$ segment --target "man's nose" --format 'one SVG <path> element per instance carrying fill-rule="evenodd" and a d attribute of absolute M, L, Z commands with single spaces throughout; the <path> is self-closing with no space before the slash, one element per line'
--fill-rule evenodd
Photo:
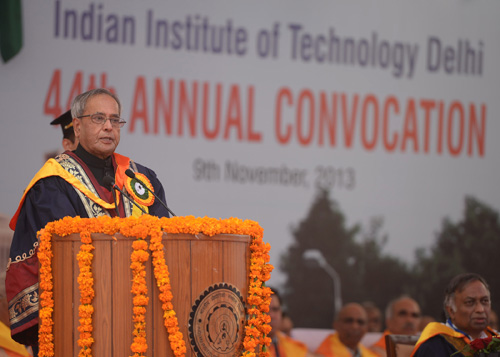
<path fill-rule="evenodd" d="M 478 312 L 483 312 L 485 311 L 485 307 L 481 302 L 477 302 L 475 305 L 475 311 Z"/>
<path fill-rule="evenodd" d="M 107 118 L 103 125 L 103 129 L 104 129 L 109 131 L 113 129 L 113 127 L 111 123 L 111 120 L 108 118 Z"/>

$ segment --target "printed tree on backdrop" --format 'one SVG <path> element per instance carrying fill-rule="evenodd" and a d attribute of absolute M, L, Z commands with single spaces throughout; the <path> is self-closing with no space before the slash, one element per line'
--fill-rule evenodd
<path fill-rule="evenodd" d="M 281 267 L 287 278 L 282 294 L 284 297 L 285 305 L 296 326 L 323 328 L 331 328 L 334 315 L 334 307 L 333 302 L 334 290 L 332 278 L 318 265 L 307 265 L 302 253 L 309 249 L 316 249 L 321 251 L 326 260 L 340 276 L 341 284 L 341 293 L 343 302 L 372 300 L 381 308 L 385 308 L 385 303 L 392 297 L 401 293 L 405 282 L 409 282 L 409 274 L 406 267 L 395 258 L 383 256 L 381 250 L 386 239 L 378 237 L 382 222 L 381 220 L 374 220 L 368 232 L 363 234 L 359 225 L 347 228 L 344 216 L 336 202 L 330 199 L 328 191 L 319 191 L 306 218 L 293 230 L 294 242 L 281 257 Z M 361 243 L 356 242 L 356 237 L 361 234 L 364 238 Z"/>
<path fill-rule="evenodd" d="M 363 233 L 360 245 L 360 250 L 359 265 L 358 269 L 361 283 L 360 294 L 358 298 L 362 301 L 368 300 L 374 302 L 384 313 L 386 305 L 389 301 L 403 294 L 412 295 L 415 279 L 409 266 L 398 258 L 387 254 L 383 254 L 383 248 L 388 240 L 388 236 L 381 235 L 381 231 L 383 223 L 383 219 L 379 217 L 375 217 L 370 221 L 368 229 Z"/>
<path fill-rule="evenodd" d="M 334 313 L 333 302 L 333 286 L 332 279 L 318 266 L 304 267 L 303 252 L 309 249 L 317 249 L 321 251 L 328 262 L 342 277 L 348 276 L 350 258 L 355 254 L 356 246 L 354 242 L 354 237 L 359 228 L 355 226 L 349 229 L 345 227 L 345 220 L 344 216 L 336 204 L 329 199 L 327 191 L 320 191 L 311 207 L 307 217 L 293 231 L 295 241 L 281 258 L 281 266 L 287 277 L 285 288 L 283 294 L 286 306 L 296 326 L 331 328 Z M 346 296 L 356 284 L 356 276 L 352 276 L 351 279 L 342 279 L 342 295 Z"/>
<path fill-rule="evenodd" d="M 477 273 L 483 276 L 489 284 L 492 298 L 492 309 L 500 311 L 500 282 L 498 278 L 498 258 L 500 250 L 500 225 L 498 212 L 487 205 L 472 197 L 466 197 L 463 217 L 459 222 L 453 223 L 447 217 L 443 221 L 441 230 L 438 234 L 436 242 L 427 255 L 422 249 L 417 253 L 417 261 L 415 267 L 418 288 L 415 292 L 422 306 L 423 312 L 441 319 L 442 315 L 442 305 L 445 288 L 451 278 L 458 273 L 469 272 Z"/>

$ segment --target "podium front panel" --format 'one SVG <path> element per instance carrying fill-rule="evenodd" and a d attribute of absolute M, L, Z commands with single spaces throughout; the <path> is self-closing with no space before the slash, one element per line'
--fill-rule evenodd
<path fill-rule="evenodd" d="M 187 349 L 187 356 L 194 356 L 189 337 L 188 327 L 191 309 L 197 300 L 211 285 L 225 283 L 237 289 L 241 294 L 242 299 L 246 303 L 250 257 L 250 237 L 239 235 L 219 235 L 208 237 L 202 234 L 193 235 L 183 234 L 164 234 L 163 239 L 165 259 L 169 270 L 173 298 L 172 302 Z M 93 300 L 94 311 L 93 318 L 93 337 L 95 341 L 92 347 L 93 357 L 126 356 L 132 354 L 130 348 L 133 338 L 132 272 L 130 268 L 133 238 L 129 238 L 119 234 L 112 236 L 101 234 L 92 234 L 93 244 L 95 248 L 92 266 L 95 296 Z M 78 310 L 80 303 L 80 294 L 77 280 L 79 273 L 77 257 L 81 244 L 79 234 L 73 234 L 65 237 L 53 236 L 54 316 L 54 334 L 55 356 L 74 356 L 78 354 L 79 323 Z M 152 266 L 152 255 L 146 263 L 146 276 L 149 300 L 146 316 L 147 356 L 173 356 L 168 338 L 168 333 L 164 324 L 162 308 Z"/>

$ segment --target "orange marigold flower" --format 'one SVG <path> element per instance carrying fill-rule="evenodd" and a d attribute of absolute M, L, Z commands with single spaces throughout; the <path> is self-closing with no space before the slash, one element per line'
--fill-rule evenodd
<path fill-rule="evenodd" d="M 143 355 L 147 349 L 145 337 L 145 306 L 148 300 L 144 264 L 149 258 L 148 248 L 151 253 L 154 273 L 164 312 L 164 324 L 168 328 L 170 344 L 174 355 L 181 356 L 186 353 L 186 346 L 178 327 L 178 323 L 172 302 L 172 295 L 168 269 L 164 257 L 164 249 L 162 241 L 164 233 L 203 234 L 210 237 L 219 234 L 241 234 L 250 236 L 251 264 L 250 268 L 247 304 L 254 305 L 246 311 L 253 317 L 248 319 L 245 329 L 244 349 L 243 356 L 251 357 L 255 356 L 254 350 L 258 343 L 263 345 L 261 356 L 269 355 L 265 347 L 270 342 L 266 335 L 270 329 L 267 312 L 270 301 L 270 292 L 261 284 L 269 279 L 273 266 L 269 264 L 269 257 L 270 244 L 263 242 L 263 230 L 257 222 L 232 217 L 227 219 L 185 217 L 159 218 L 148 215 L 137 217 L 131 217 L 124 219 L 118 217 L 112 218 L 105 216 L 89 219 L 67 217 L 49 224 L 37 233 L 40 243 L 38 254 L 40 265 L 40 326 L 39 330 L 40 356 L 53 356 L 52 313 L 53 302 L 51 261 L 53 257 L 51 239 L 53 234 L 64 236 L 79 232 L 83 244 L 77 257 L 80 269 L 78 280 L 81 297 L 79 312 L 81 322 L 79 344 L 81 348 L 79 356 L 92 356 L 91 347 L 94 341 L 92 337 L 92 316 L 93 312 L 92 301 L 95 294 L 93 288 L 94 281 L 91 269 L 93 257 L 92 233 L 104 233 L 112 236 L 120 232 L 123 236 L 141 238 L 133 243 L 134 252 L 131 256 L 131 268 L 134 272 L 132 292 L 136 295 L 134 302 L 134 339 L 135 355 Z M 150 237 L 149 243 L 145 238 Z"/>

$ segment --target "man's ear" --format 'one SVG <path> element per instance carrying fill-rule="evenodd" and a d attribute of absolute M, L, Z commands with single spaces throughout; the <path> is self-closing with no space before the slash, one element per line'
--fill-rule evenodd
<path fill-rule="evenodd" d="M 447 312 L 449 317 L 452 318 L 454 317 L 455 313 L 451 307 L 452 306 L 445 306 L 445 308 Z"/>
<path fill-rule="evenodd" d="M 72 143 L 71 140 L 67 138 L 63 138 L 62 143 L 62 145 L 65 151 L 70 151 L 73 145 L 73 141 Z"/>
<path fill-rule="evenodd" d="M 81 124 L 80 119 L 74 118 L 73 119 L 73 129 L 76 137 L 78 138 L 80 134 L 80 128 Z"/>

